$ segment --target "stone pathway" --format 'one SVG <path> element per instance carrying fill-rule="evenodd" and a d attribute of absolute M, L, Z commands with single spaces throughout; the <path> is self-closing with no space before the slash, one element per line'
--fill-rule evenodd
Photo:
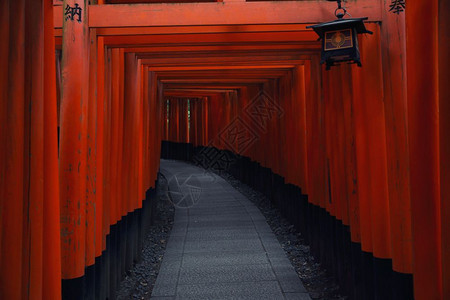
<path fill-rule="evenodd" d="M 161 171 L 170 183 L 168 195 L 176 207 L 174 225 L 168 242 L 159 274 L 152 293 L 152 299 L 310 299 L 297 274 L 263 216 L 257 207 L 220 177 L 188 164 L 176 161 L 161 160 Z"/>

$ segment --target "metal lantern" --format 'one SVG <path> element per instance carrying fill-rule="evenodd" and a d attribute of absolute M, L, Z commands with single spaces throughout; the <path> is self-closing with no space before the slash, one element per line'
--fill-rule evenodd
<path fill-rule="evenodd" d="M 356 63 L 359 66 L 361 66 L 360 55 L 358 45 L 357 34 L 367 33 L 371 34 L 373 33 L 365 28 L 364 21 L 369 18 L 352 18 L 346 19 L 342 18 L 347 14 L 345 8 L 341 7 L 341 1 L 338 0 L 338 7 L 335 12 L 338 20 L 310 26 L 306 28 L 311 28 L 319 35 L 319 39 L 322 41 L 321 64 L 325 63 L 328 71 L 335 63 L 344 62 Z M 338 12 L 342 9 L 342 13 Z"/>

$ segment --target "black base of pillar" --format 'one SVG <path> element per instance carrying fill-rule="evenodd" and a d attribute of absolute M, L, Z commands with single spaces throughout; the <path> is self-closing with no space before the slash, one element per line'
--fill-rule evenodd
<path fill-rule="evenodd" d="M 62 280 L 62 300 L 115 299 L 117 289 L 127 270 L 131 269 L 140 258 L 140 254 L 144 239 L 153 220 L 152 220 L 156 206 L 156 193 L 155 189 L 151 189 L 146 192 L 146 198 L 143 202 L 142 208 L 134 211 L 121 218 L 122 219 L 110 227 L 110 232 L 106 238 L 106 248 L 99 257 L 96 257 L 94 265 L 86 267 L 84 276 L 78 278 Z"/>
<path fill-rule="evenodd" d="M 87 300 L 94 300 L 95 298 L 95 291 L 96 287 L 95 276 L 96 264 L 86 267 L 85 272 L 85 282 L 84 299 Z"/>
<path fill-rule="evenodd" d="M 413 286 L 413 278 L 412 274 L 409 274 L 401 273 L 393 271 L 392 274 L 392 299 L 399 300 L 407 300 L 414 299 Z"/>
<path fill-rule="evenodd" d="M 67 300 L 83 300 L 85 287 L 85 276 L 84 276 L 72 279 L 66 279 L 62 280 L 62 299 Z"/>

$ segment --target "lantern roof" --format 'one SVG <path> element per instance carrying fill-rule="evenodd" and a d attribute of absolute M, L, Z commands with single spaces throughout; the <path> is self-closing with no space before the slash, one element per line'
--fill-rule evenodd
<path fill-rule="evenodd" d="M 358 34 L 364 33 L 368 33 L 372 34 L 372 32 L 366 29 L 363 21 L 368 19 L 368 16 L 363 18 L 358 18 L 340 19 L 315 25 L 310 25 L 305 28 L 311 28 L 318 34 L 320 38 L 323 38 L 324 32 L 332 30 L 337 30 L 347 28 L 355 28 Z"/>

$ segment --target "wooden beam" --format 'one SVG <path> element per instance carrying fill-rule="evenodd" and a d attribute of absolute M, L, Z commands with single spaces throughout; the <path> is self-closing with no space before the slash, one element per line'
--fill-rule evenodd
<path fill-rule="evenodd" d="M 225 26 L 221 25 L 205 26 L 164 26 L 142 27 L 118 27 L 98 28 L 98 36 L 121 35 L 138 35 L 161 34 L 181 34 L 204 33 L 231 33 L 254 32 L 267 32 L 290 31 L 311 31 L 305 28 L 311 24 L 273 24 L 269 25 L 229 25 Z"/>
<path fill-rule="evenodd" d="M 245 84 L 243 83 L 252 84 L 258 84 L 269 81 L 268 80 L 268 79 L 261 78 L 247 79 L 243 78 L 239 79 L 227 78 L 219 79 L 221 78 L 207 78 L 187 79 L 182 78 L 178 79 L 161 79 L 160 82 L 166 84 L 205 84 L 209 85 L 214 84 Z"/>
<path fill-rule="evenodd" d="M 166 35 L 136 35 L 114 36 L 105 36 L 105 44 L 109 46 L 114 46 L 119 47 L 144 45 L 142 46 L 157 45 L 193 45 L 197 44 L 210 45 L 252 44 L 259 43 L 266 43 L 279 44 L 286 43 L 291 44 L 317 41 L 317 35 L 312 31 L 301 31 L 299 32 L 263 32 L 241 33 L 194 34 Z"/>
<path fill-rule="evenodd" d="M 89 12 L 89 27 L 134 27 L 157 26 L 212 25 L 222 25 L 279 24 L 298 24 L 319 23 L 335 19 L 334 12 L 336 3 L 325 1 L 266 1 L 264 2 L 233 2 L 158 4 L 106 5 L 90 5 Z M 369 21 L 381 21 L 381 1 L 364 0 L 347 3 L 347 10 L 355 17 L 369 17 Z M 62 28 L 62 6 L 55 6 L 54 23 L 56 28 Z"/>
<path fill-rule="evenodd" d="M 176 46 L 178 45 L 164 46 L 166 45 L 147 47 L 130 47 L 124 48 L 124 52 L 142 53 L 154 56 L 159 53 L 164 53 L 169 56 L 172 56 L 177 53 L 187 53 L 202 52 L 210 54 L 214 52 L 221 53 L 235 51 L 272 51 L 293 50 L 297 51 L 312 50 L 319 50 L 321 47 L 319 42 L 303 42 L 305 43 L 293 44 L 279 44 L 273 45 L 260 43 L 253 45 L 217 45 L 213 46 L 195 45 L 184 45 Z"/>
<path fill-rule="evenodd" d="M 216 93 L 224 93 L 236 91 L 233 89 L 216 89 L 205 87 L 203 88 L 183 88 L 167 89 L 163 90 L 168 93 L 169 92 L 196 92 Z"/>
<path fill-rule="evenodd" d="M 267 65 L 283 62 L 284 63 L 288 62 L 291 63 L 296 62 L 303 63 L 298 52 L 296 55 L 264 56 L 259 56 L 251 54 L 236 56 L 200 56 L 166 58 L 142 58 L 143 64 L 154 66 L 175 66 L 198 65 L 235 65 L 246 65 L 250 64 Z"/>
<path fill-rule="evenodd" d="M 273 69 L 291 69 L 296 66 L 293 64 L 284 64 L 282 65 L 274 65 L 262 66 L 256 65 L 234 66 L 219 66 L 215 65 L 209 66 L 186 66 L 164 67 L 149 67 L 149 71 L 194 71 L 217 70 L 223 71 L 228 70 L 250 70 Z"/>
<path fill-rule="evenodd" d="M 187 92 L 175 92 L 177 91 L 168 92 L 164 91 L 164 97 L 168 97 L 185 98 L 196 98 L 211 97 L 219 95 L 223 94 L 222 93 L 216 92 L 205 92 L 207 91 L 197 92 L 193 91 Z"/>
<path fill-rule="evenodd" d="M 254 79 L 260 80 L 269 79 L 273 79 L 278 78 L 287 74 L 287 70 L 266 70 L 262 69 L 252 70 L 248 69 L 240 70 L 225 70 L 200 70 L 195 71 L 191 70 L 164 71 L 160 71 L 156 73 L 158 79 L 163 80 L 170 80 L 172 79 L 178 82 L 181 80 L 194 79 L 198 82 L 202 79 L 211 80 L 209 79 L 215 78 L 219 80 L 219 82 L 224 82 L 225 78 L 231 79 L 235 81 L 243 82 L 243 80 Z"/>
<path fill-rule="evenodd" d="M 164 87 L 165 90 L 184 89 L 220 89 L 233 90 L 237 90 L 250 85 L 255 85 L 255 83 L 247 83 L 246 85 L 233 83 L 233 84 L 228 83 L 212 84 L 208 83 L 200 84 L 197 83 L 193 84 L 175 84 L 169 83 L 171 84 L 165 84 Z"/>
<path fill-rule="evenodd" d="M 297 32 L 302 31 L 311 31 L 310 29 L 306 29 L 307 26 L 313 24 L 264 24 L 262 25 L 230 25 L 192 26 L 158 26 L 136 27 L 114 27 L 98 28 L 97 33 L 98 36 L 134 35 L 144 35 L 167 34 L 177 34 L 210 33 L 231 33 L 254 32 L 268 32 L 291 31 Z M 55 36 L 62 36 L 62 28 L 55 28 L 54 31 Z"/>

